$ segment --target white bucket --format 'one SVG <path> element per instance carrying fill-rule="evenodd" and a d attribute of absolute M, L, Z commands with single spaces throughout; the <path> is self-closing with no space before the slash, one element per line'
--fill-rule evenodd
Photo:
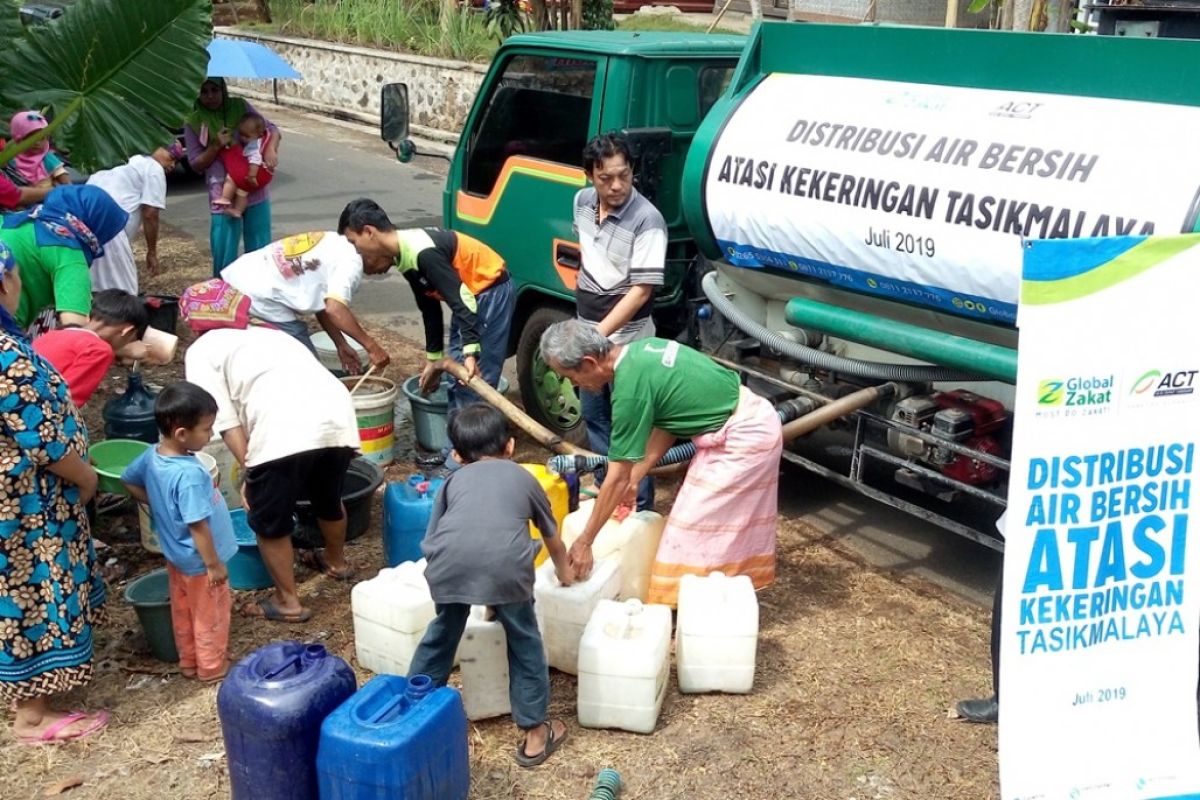
<path fill-rule="evenodd" d="M 161 555 L 162 551 L 153 521 L 153 518 L 147 505 L 138 502 L 138 515 L 141 543 L 146 550 Z M 212 477 L 214 488 L 218 485 L 219 476 L 217 460 L 205 452 L 194 453 Z"/>
<path fill-rule="evenodd" d="M 355 375 L 340 379 L 349 391 L 362 380 L 362 384 L 352 396 L 360 436 L 362 457 L 382 467 L 391 464 L 395 457 L 395 403 L 397 395 L 397 385 L 391 380 L 373 376 L 363 379 Z"/>
<path fill-rule="evenodd" d="M 318 359 L 323 366 L 339 377 L 347 374 L 338 356 L 337 350 L 328 334 L 323 331 L 311 334 L 311 339 L 317 354 Z M 353 348 L 359 359 L 360 369 L 364 369 L 369 362 L 367 351 L 355 340 L 347 336 L 345 340 Z"/>
<path fill-rule="evenodd" d="M 217 433 L 198 455 L 205 455 L 214 459 L 217 465 L 218 479 L 217 487 L 225 501 L 227 506 L 231 511 L 242 507 L 242 499 L 240 490 L 241 468 L 237 460 L 225 444 L 221 436 Z"/>

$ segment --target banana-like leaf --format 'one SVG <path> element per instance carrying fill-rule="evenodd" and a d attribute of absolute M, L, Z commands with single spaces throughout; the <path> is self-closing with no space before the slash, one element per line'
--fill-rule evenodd
<path fill-rule="evenodd" d="M 19 15 L 19 6 L 17 0 L 0 0 L 0 41 L 6 42 L 6 46 L 10 46 L 23 36 L 24 31 Z"/>
<path fill-rule="evenodd" d="M 132 154 L 147 152 L 171 139 L 170 129 L 179 126 L 192 107 L 205 74 L 208 58 L 205 47 L 212 37 L 210 0 L 81 0 L 53 24 L 29 29 L 17 43 L 0 51 L 0 87 L 6 106 L 48 109 L 55 146 L 69 153 L 72 163 L 89 171 L 123 162 Z M 8 149 L 0 155 L 0 163 L 14 155 Z"/>

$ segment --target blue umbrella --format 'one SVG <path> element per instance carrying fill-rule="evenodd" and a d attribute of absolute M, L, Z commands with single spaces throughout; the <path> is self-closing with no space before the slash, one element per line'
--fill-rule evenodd
<path fill-rule="evenodd" d="M 301 78 L 300 74 L 280 56 L 265 45 L 253 41 L 222 39 L 213 39 L 207 48 L 210 58 L 207 70 L 207 77 L 262 79 L 290 79 Z"/>

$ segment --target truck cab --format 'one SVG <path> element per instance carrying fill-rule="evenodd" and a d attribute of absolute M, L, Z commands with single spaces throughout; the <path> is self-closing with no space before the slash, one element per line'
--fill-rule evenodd
<path fill-rule="evenodd" d="M 454 156 L 444 191 L 444 225 L 484 241 L 506 259 L 519 296 L 508 354 L 516 356 L 523 403 L 536 419 L 561 434 L 581 434 L 579 402 L 573 387 L 547 370 L 536 354 L 540 336 L 548 325 L 574 314 L 573 293 L 580 264 L 579 248 L 571 226 L 574 195 L 588 183 L 580 161 L 585 142 L 602 131 L 627 130 L 635 152 L 635 184 L 662 212 L 669 229 L 666 284 L 656 296 L 656 322 L 666 335 L 674 335 L 686 322 L 684 278 L 697 251 L 682 214 L 681 177 L 688 148 L 703 117 L 729 84 L 746 40 L 739 36 L 571 31 L 521 35 L 507 38 L 485 77 Z"/>

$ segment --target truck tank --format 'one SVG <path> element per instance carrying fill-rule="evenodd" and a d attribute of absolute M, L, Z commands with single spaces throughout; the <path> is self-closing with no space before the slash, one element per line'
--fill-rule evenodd
<path fill-rule="evenodd" d="M 701 254 L 716 268 L 717 278 L 705 282 L 718 310 L 762 326 L 754 338 L 807 344 L 836 356 L 893 364 L 953 365 L 957 370 L 918 373 L 909 397 L 859 417 L 843 470 L 820 458 L 787 454 L 805 467 L 996 548 L 999 543 L 955 522 L 950 511 L 930 513 L 866 484 L 871 464 L 893 472 L 896 481 L 927 496 L 981 502 L 996 515 L 1003 504 L 1015 359 L 991 359 L 1017 347 L 1016 314 L 1024 241 L 1042 238 L 1079 238 L 1159 235 L 1195 232 L 1200 204 L 1200 154 L 1185 144 L 1200 127 L 1200 88 L 1181 78 L 1200 55 L 1200 41 L 767 23 L 757 27 L 727 91 L 698 129 L 683 171 L 684 214 Z M 825 370 L 771 346 L 752 359 L 767 376 L 833 396 L 841 383 L 870 383 L 851 361 Z M 737 360 L 750 350 L 743 339 Z"/>
<path fill-rule="evenodd" d="M 685 168 L 685 215 L 701 251 L 730 280 L 772 303 L 805 296 L 988 342 L 1013 346 L 1023 239 L 1159 235 L 1196 231 L 1200 194 L 1200 153 L 1180 144 L 1200 126 L 1200 89 L 1178 78 L 1200 53 L 1200 43 L 1175 40 L 1132 40 L 1091 36 L 806 25 L 763 24 L 754 36 L 727 93 L 697 131 Z"/>

